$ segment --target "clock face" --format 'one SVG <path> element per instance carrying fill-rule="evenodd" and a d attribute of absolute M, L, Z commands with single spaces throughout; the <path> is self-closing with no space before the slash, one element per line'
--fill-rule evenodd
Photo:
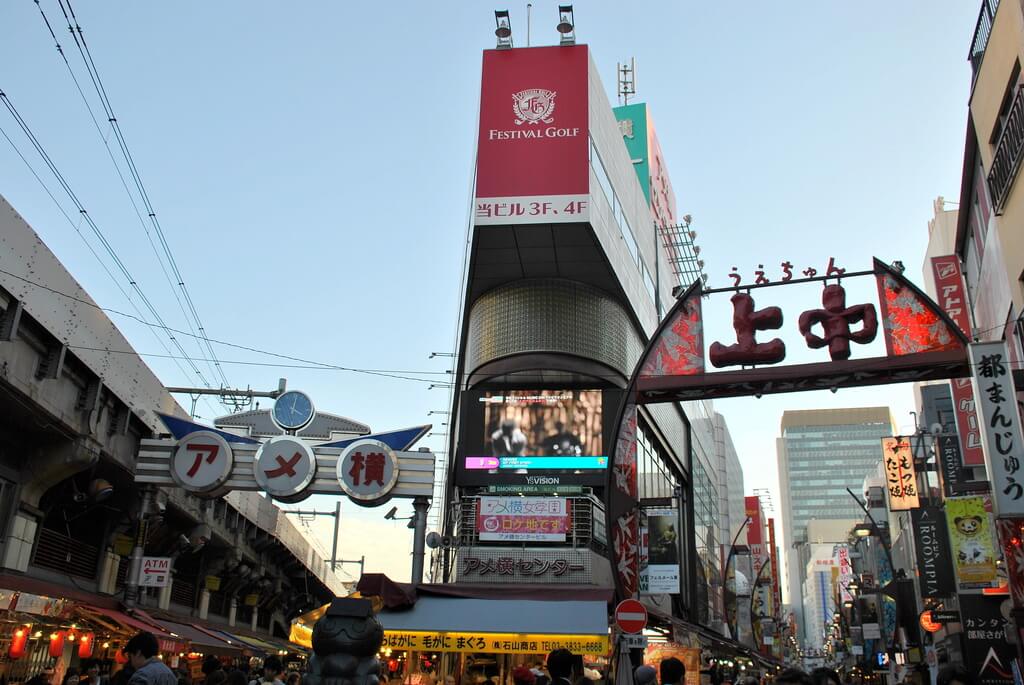
<path fill-rule="evenodd" d="M 272 412 L 272 418 L 279 427 L 286 430 L 297 430 L 307 425 L 313 419 L 315 412 L 311 399 L 305 393 L 298 391 L 288 391 L 279 396 L 276 400 Z"/>

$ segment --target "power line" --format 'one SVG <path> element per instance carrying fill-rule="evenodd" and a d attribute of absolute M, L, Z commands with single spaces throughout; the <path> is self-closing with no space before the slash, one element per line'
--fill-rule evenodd
<path fill-rule="evenodd" d="M 54 162 L 5 92 L 0 88 L 0 99 L 56 179 L 61 187 L 78 210 L 80 216 L 89 226 L 119 271 L 157 322 L 156 327 L 164 329 L 172 343 L 183 357 L 188 356 L 177 337 L 171 333 L 176 331 L 168 327 L 152 303 L 147 297 L 118 254 L 84 206 Z M 188 364 L 206 387 L 212 387 L 204 375 L 192 361 Z M 154 326 L 140 313 L 138 317 L 127 315 L 149 326 Z"/>
<path fill-rule="evenodd" d="M 39 0 L 33 0 L 63 62 L 87 111 L 97 133 L 102 141 L 108 157 L 113 165 L 122 186 L 125 191 L 159 265 L 190 331 L 195 332 L 190 316 L 186 310 L 180 294 L 172 281 L 163 257 L 154 242 L 151 231 L 143 218 L 135 197 L 129 188 L 126 180 L 109 144 L 108 136 L 104 134 L 93 109 L 67 57 Z M 211 365 L 208 369 L 216 375 L 216 369 Z M 202 344 L 198 346 L 202 353 Z"/>
<path fill-rule="evenodd" d="M 290 355 L 286 355 L 226 341 L 210 338 L 211 343 L 295 362 L 312 365 L 316 368 L 351 372 L 440 385 L 449 385 L 445 382 L 403 375 L 407 373 L 425 373 L 423 372 L 400 372 L 396 373 L 352 367 L 316 361 Z M 164 329 L 169 332 L 190 337 L 190 333 L 169 327 L 162 323 L 155 324 L 129 313 L 101 306 L 89 301 L 52 288 L 44 284 L 0 268 L 0 273 L 13 277 L 21 281 L 104 312 L 126 317 L 148 326 Z M 101 348 L 96 351 L 129 353 L 129 351 L 106 350 Z M 188 359 L 187 355 L 181 350 L 182 359 Z M 131 354 L 139 354 L 131 350 Z"/>
<path fill-rule="evenodd" d="M 211 343 L 299 363 L 295 365 L 275 364 L 237 360 L 221 362 L 244 365 L 343 371 L 428 383 L 440 386 L 448 386 L 454 383 L 426 378 L 418 378 L 407 374 L 430 375 L 452 375 L 448 372 L 359 368 L 312 360 L 270 351 L 236 343 L 210 338 Z M 174 333 L 187 336 L 192 334 L 158 324 L 153 324 L 129 313 L 98 305 L 93 302 L 63 292 L 41 283 L 0 268 L 0 273 L 17 279 L 23 282 L 104 312 L 132 319 L 147 326 L 161 328 Z M 159 354 L 141 353 L 132 350 L 121 350 L 70 345 L 70 348 L 119 354 L 136 354 L 140 356 L 165 357 Z M 1001 325 L 974 332 L 976 337 L 1005 327 Z M 1024 361 L 1018 362 L 1009 361 L 1007 365 L 1024 367 Z M 945 345 L 936 345 L 921 352 L 943 349 Z M 856 360 L 864 365 L 874 363 L 872 359 Z M 206 361 L 184 356 L 180 359 L 196 361 Z M 610 374 L 595 377 L 620 378 Z M 167 358 L 175 359 L 180 358 L 170 354 Z M 973 369 L 973 365 L 968 361 L 968 367 Z"/>
<path fill-rule="evenodd" d="M 61 213 L 120 292 L 138 315 L 137 320 L 144 322 L 145 318 L 138 306 L 111 271 L 108 265 L 100 256 L 81 230 L 80 225 L 75 223 L 47 185 L 42 179 L 22 152 L 1 126 L 0 134 L 5 139 Z M 166 341 L 160 336 L 156 327 L 148 326 L 147 328 L 153 336 L 169 355 L 172 355 L 171 350 Z M 185 378 L 190 375 L 176 357 L 174 363 Z M 207 400 L 207 406 L 213 410 L 212 406 Z"/>
<path fill-rule="evenodd" d="M 188 289 L 141 177 L 140 172 L 121 129 L 101 77 L 70 0 L 56 0 L 68 23 L 68 27 L 98 97 L 110 124 L 130 175 L 142 202 L 172 274 L 181 293 L 181 299 L 174 292 L 180 308 L 183 300 L 185 305 L 182 309 L 191 330 L 194 320 L 199 339 L 204 343 L 220 381 L 226 388 L 230 385 L 207 335 L 197 309 Z"/>

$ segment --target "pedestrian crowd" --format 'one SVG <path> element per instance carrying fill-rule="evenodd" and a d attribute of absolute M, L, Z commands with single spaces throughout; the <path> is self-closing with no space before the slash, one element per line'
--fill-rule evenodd
<path fill-rule="evenodd" d="M 131 638 L 121 651 L 127 660 L 123 668 L 109 675 L 101 674 L 101 662 L 97 659 L 85 659 L 79 667 L 67 668 L 60 685 L 192 685 L 192 679 L 186 668 L 170 668 L 159 656 L 159 644 L 155 635 L 149 632 L 140 632 Z M 203 685 L 301 685 L 301 675 L 293 671 L 286 674 L 281 659 L 274 654 L 266 658 L 259 673 L 251 674 L 246 665 L 225 669 L 224 664 L 216 656 L 207 655 L 202 663 Z M 25 681 L 25 685 L 52 685 L 51 675 L 45 673 L 39 673 Z"/>
<path fill-rule="evenodd" d="M 78 667 L 69 668 L 60 685 L 193 685 L 187 670 L 170 668 L 160 658 L 157 638 L 150 632 L 140 632 L 130 639 L 122 650 L 127 662 L 123 668 L 111 675 L 101 675 L 100 660 L 87 659 Z M 511 671 L 509 685 L 613 685 L 617 682 L 613 676 L 586 665 L 582 657 L 563 648 L 551 652 L 545 661 L 519 665 Z M 302 677 L 297 671 L 285 672 L 281 659 L 273 654 L 266 658 L 259 673 L 252 674 L 246 666 L 226 667 L 216 656 L 208 655 L 202 663 L 203 685 L 301 685 Z M 835 670 L 821 667 L 808 672 L 795 668 L 787 668 L 773 676 L 743 675 L 734 685 L 848 685 Z M 658 666 L 643 664 L 633 670 L 633 685 L 685 685 L 686 668 L 678 658 L 671 657 L 661 660 Z M 939 671 L 935 685 L 979 685 L 977 680 L 962 665 L 948 664 Z M 459 680 L 458 685 L 499 685 L 494 676 L 467 672 Z M 45 674 L 38 674 L 27 680 L 25 685 L 51 685 L 51 679 Z M 456 676 L 448 675 L 441 680 L 429 679 L 437 685 L 457 685 Z"/>

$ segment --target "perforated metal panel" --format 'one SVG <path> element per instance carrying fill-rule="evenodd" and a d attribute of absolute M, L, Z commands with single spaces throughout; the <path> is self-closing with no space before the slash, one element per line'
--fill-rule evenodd
<path fill-rule="evenodd" d="M 558 279 L 535 279 L 514 282 L 483 294 L 474 304 L 470 313 L 467 359 L 467 370 L 472 373 L 486 363 L 512 355 L 530 352 L 550 352 L 570 354 L 603 363 L 628 377 L 642 351 L 642 344 L 625 309 L 606 293 L 581 283 Z"/>

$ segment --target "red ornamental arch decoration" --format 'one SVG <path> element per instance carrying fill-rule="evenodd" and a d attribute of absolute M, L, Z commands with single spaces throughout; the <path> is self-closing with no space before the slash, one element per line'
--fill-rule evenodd
<path fill-rule="evenodd" d="M 831 389 L 955 378 L 969 375 L 968 338 L 940 307 L 896 270 L 876 258 L 871 271 L 849 273 L 829 267 L 828 276 L 791 280 L 792 274 L 775 284 L 761 277 L 752 285 L 740 287 L 736 273 L 737 287 L 704 291 L 699 280 L 687 289 L 662 321 L 636 365 L 617 417 L 614 451 L 608 478 L 607 524 L 612 536 L 611 554 L 619 597 L 635 597 L 639 586 L 640 516 L 637 482 L 637 406 L 646 404 Z M 754 294 L 762 288 L 817 281 L 823 284 L 821 307 L 803 312 L 796 323 L 809 348 L 827 350 L 828 361 L 773 367 L 785 358 L 785 343 L 771 333 L 784 325 L 781 309 L 770 306 L 758 309 Z M 734 342 L 712 342 L 705 356 L 702 298 L 711 293 L 732 292 Z M 847 303 L 843 279 L 874 277 L 877 283 L 878 307 L 873 303 Z M 850 360 L 852 348 L 874 341 L 879 334 L 883 335 L 886 356 Z M 708 372 L 706 361 L 716 368 L 741 367 L 734 370 Z"/>

